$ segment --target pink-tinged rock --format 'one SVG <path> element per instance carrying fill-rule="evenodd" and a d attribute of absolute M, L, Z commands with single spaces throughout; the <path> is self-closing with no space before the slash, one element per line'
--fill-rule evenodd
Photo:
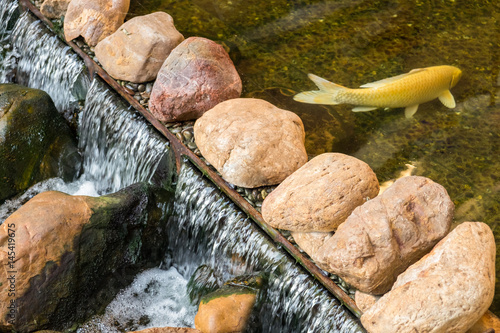
<path fill-rule="evenodd" d="M 64 28 L 65 38 L 68 42 L 80 36 L 85 39 L 86 43 L 90 46 L 95 46 L 102 40 L 116 31 L 123 23 L 129 8 L 130 0 L 72 0 L 68 6 L 64 22 Z"/>
<path fill-rule="evenodd" d="M 172 17 L 168 14 L 164 12 L 156 12 L 148 15 L 135 17 L 126 22 L 115 32 L 98 43 L 95 49 L 96 56 L 104 69 L 115 79 L 123 80 L 140 83 L 155 79 L 163 63 L 172 50 L 185 39 L 176 29 Z"/>
<path fill-rule="evenodd" d="M 450 234 L 437 244 L 431 252 L 413 265 L 400 275 L 391 290 L 385 295 L 362 316 L 361 320 L 364 326 L 370 333 L 413 332 L 451 332 L 458 333 L 465 332 L 475 324 L 487 310 L 493 300 L 495 284 L 495 240 L 492 232 L 486 224 L 478 222 L 465 222 L 454 229 Z"/>
<path fill-rule="evenodd" d="M 226 101 L 219 104 L 204 114 L 194 125 L 194 135 L 197 146 L 207 161 L 217 169 L 225 180 L 235 185 L 250 188 L 276 184 L 282 181 L 307 161 L 307 155 L 304 144 L 305 138 L 304 128 L 301 119 L 293 113 L 279 108 L 263 100 L 248 98 L 240 98 Z"/>
<path fill-rule="evenodd" d="M 72 0 L 45 0 L 40 8 L 41 13 L 46 17 L 52 19 L 57 19 L 61 17 L 61 16 L 65 16 L 68 6 L 71 1 Z"/>
<path fill-rule="evenodd" d="M 152 90 L 149 105 L 151 113 L 160 121 L 169 122 L 196 119 L 221 102 L 230 99 L 237 98 L 241 95 L 242 85 L 241 80 L 229 56 L 223 47 L 212 41 L 201 37 L 190 37 L 177 46 L 170 54 L 162 65 Z"/>
<path fill-rule="evenodd" d="M 375 197 L 379 191 L 379 185 L 376 175 L 366 163 L 348 155 L 337 153 L 326 153 L 315 157 L 286 179 L 271 193 L 265 199 L 262 206 L 262 214 L 265 221 L 273 227 L 287 230 L 305 232 L 330 232 L 335 230 L 352 212 L 356 207 L 361 205 L 368 199 Z"/>
<path fill-rule="evenodd" d="M 440 185 L 425 177 L 409 176 L 398 180 L 382 194 L 357 208 L 353 212 L 344 223 L 340 225 L 335 234 L 318 250 L 317 261 L 328 271 L 339 276 L 347 283 L 364 292 L 377 295 L 388 292 L 399 274 L 430 251 L 437 242 L 448 234 L 453 217 L 454 206 L 445 189 Z"/>

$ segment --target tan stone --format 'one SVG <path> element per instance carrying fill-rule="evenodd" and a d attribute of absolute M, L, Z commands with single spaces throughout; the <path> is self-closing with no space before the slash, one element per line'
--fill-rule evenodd
<path fill-rule="evenodd" d="M 273 227 L 286 230 L 306 232 L 327 232 L 334 231 L 352 212 L 358 206 L 362 204 L 368 199 L 377 196 L 380 188 L 375 174 L 367 164 L 360 160 L 350 156 L 338 153 L 326 153 L 317 156 L 308 162 L 286 179 L 271 193 L 265 199 L 262 206 L 262 214 L 265 221 Z"/>
<path fill-rule="evenodd" d="M 330 272 L 339 276 L 349 284 L 362 291 L 373 294 L 383 294 L 389 290 L 399 274 L 431 250 L 433 246 L 449 232 L 453 216 L 454 206 L 445 189 L 440 185 L 425 177 L 410 176 L 399 179 L 381 195 L 356 208 L 346 221 L 340 225 L 335 234 L 318 250 L 317 261 Z"/>
<path fill-rule="evenodd" d="M 226 297 L 215 298 L 207 302 L 201 302 L 197 313 L 195 317 L 195 327 L 203 333 L 223 333 L 242 332 L 245 328 L 250 314 L 256 299 L 256 294 L 233 294 Z"/>
<path fill-rule="evenodd" d="M 163 63 L 172 50 L 185 39 L 176 29 L 172 17 L 168 14 L 164 12 L 156 12 L 148 15 L 135 17 L 126 22 L 115 32 L 98 43 L 95 49 L 95 54 L 102 66 L 113 78 L 123 80 L 134 82 L 145 82 L 155 79 Z"/>
<path fill-rule="evenodd" d="M 464 222 L 456 228 L 446 237 L 436 245 L 432 251 L 410 267 L 400 275 L 391 290 L 384 296 L 362 316 L 361 321 L 365 328 L 371 333 L 381 332 L 385 333 L 392 332 L 465 332 L 474 325 L 487 310 L 493 300 L 495 284 L 495 240 L 492 232 L 486 224 L 478 222 Z"/>
<path fill-rule="evenodd" d="M 315 261 L 317 250 L 334 234 L 329 232 L 312 232 L 308 233 L 302 232 L 296 232 L 292 231 L 291 234 L 297 245 Z"/>
<path fill-rule="evenodd" d="M 468 333 L 491 333 L 500 332 L 500 318 L 499 318 L 491 312 L 487 311 L 467 332 Z"/>
<path fill-rule="evenodd" d="M 64 22 L 65 40 L 70 41 L 81 35 L 89 46 L 94 46 L 103 39 L 115 32 L 123 23 L 129 8 L 130 0 L 72 0 L 69 5 L 66 14 Z"/>
<path fill-rule="evenodd" d="M 261 186 L 278 184 L 307 161 L 307 155 L 304 144 L 305 134 L 302 122 L 298 116 L 289 111 L 278 108 L 264 100 L 248 98 L 239 98 L 223 102 L 206 112 L 194 125 L 194 136 L 199 149 L 208 162 L 218 170 L 226 181 L 239 186 L 251 188 Z"/>
<path fill-rule="evenodd" d="M 61 17 L 61 16 L 65 16 L 68 6 L 71 1 L 72 0 L 45 0 L 40 8 L 41 13 L 46 17 L 52 19 L 57 19 Z"/>
<path fill-rule="evenodd" d="M 365 312 L 379 300 L 381 296 L 374 295 L 366 293 L 364 293 L 358 290 L 356 290 L 355 295 L 355 300 L 356 304 L 361 311 L 361 312 Z"/>
<path fill-rule="evenodd" d="M 134 331 L 129 333 L 200 333 L 200 331 L 196 329 L 189 328 L 175 327 L 153 327 L 155 328 L 150 328 L 138 331 Z"/>

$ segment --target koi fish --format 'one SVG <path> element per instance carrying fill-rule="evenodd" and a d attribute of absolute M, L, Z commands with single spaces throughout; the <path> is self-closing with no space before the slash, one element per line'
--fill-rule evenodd
<path fill-rule="evenodd" d="M 351 89 L 331 82 L 312 74 L 307 75 L 317 85 L 320 90 L 303 92 L 294 96 L 294 100 L 305 103 L 334 105 L 341 104 L 354 104 L 353 112 L 362 112 L 374 110 L 378 108 L 405 108 L 405 116 L 410 119 L 417 111 L 419 104 L 438 98 L 447 108 L 454 108 L 456 104 L 450 90 L 460 80 L 462 73 L 457 67 L 444 65 L 410 70 L 410 72 L 359 86 L 363 89 Z"/>

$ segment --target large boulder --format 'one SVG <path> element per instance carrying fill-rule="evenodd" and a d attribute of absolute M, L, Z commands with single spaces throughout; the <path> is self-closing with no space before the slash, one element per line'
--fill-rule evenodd
<path fill-rule="evenodd" d="M 225 100 L 239 97 L 242 89 L 241 80 L 229 56 L 222 46 L 210 40 L 199 37 L 190 37 L 177 46 L 170 54 L 161 67 L 151 93 L 149 104 L 150 111 L 158 120 L 166 122 L 180 121 L 200 118 L 203 113 Z"/>
<path fill-rule="evenodd" d="M 53 177 L 61 177 L 68 181 L 72 179 L 79 169 L 80 157 L 77 148 L 76 140 L 48 94 L 40 90 L 28 88 L 12 84 L 0 84 L 0 202 L 21 192 L 38 182 Z"/>
<path fill-rule="evenodd" d="M 432 251 L 401 274 L 390 291 L 385 295 L 361 317 L 362 323 L 369 333 L 410 332 L 465 332 L 475 324 L 487 310 L 493 300 L 495 284 L 495 240 L 492 232 L 486 224 L 478 222 L 465 222 L 453 230 L 449 235 L 436 245 Z"/>
<path fill-rule="evenodd" d="M 145 82 L 155 79 L 163 63 L 172 50 L 185 39 L 176 29 L 172 17 L 168 14 L 164 12 L 156 12 L 148 15 L 135 17 L 126 22 L 115 32 L 98 43 L 95 49 L 96 56 L 103 67 L 113 78 L 123 80 L 134 82 Z"/>
<path fill-rule="evenodd" d="M 126 286 L 140 269 L 158 265 L 163 258 L 166 248 L 165 219 L 158 219 L 159 198 L 151 186 L 139 183 L 114 194 L 101 197 L 72 196 L 59 192 L 51 191 L 38 194 L 6 219 L 0 227 L 0 263 L 5 269 L 0 270 L 0 281 L 6 281 L 0 287 L 0 304 L 5 304 L 0 309 L 0 331 L 15 331 L 28 332 L 43 329 L 61 329 L 75 322 L 81 322 L 98 311 L 102 311 L 120 289 Z"/>
<path fill-rule="evenodd" d="M 229 100 L 221 103 L 204 114 L 194 125 L 194 134 L 196 143 L 203 156 L 210 163 L 219 171 L 225 180 L 238 186 L 253 188 L 261 186 L 278 184 L 308 161 L 304 145 L 305 135 L 303 124 L 300 118 L 292 112 L 280 109 L 263 100 L 246 98 Z"/>
<path fill-rule="evenodd" d="M 317 260 L 324 269 L 339 276 L 345 281 L 361 291 L 374 294 L 383 294 L 389 290 L 399 274 L 431 250 L 435 244 L 445 236 L 449 231 L 453 217 L 454 206 L 445 189 L 440 185 L 425 177 L 411 176 L 399 179 L 381 195 L 367 202 L 354 210 L 344 223 L 340 225 L 335 234 L 318 250 Z"/>
<path fill-rule="evenodd" d="M 379 185 L 376 175 L 368 165 L 362 161 L 353 157 L 338 153 L 326 153 L 315 157 L 287 178 L 272 192 L 265 199 L 262 206 L 262 214 L 265 221 L 275 228 L 303 232 L 330 232 L 335 230 L 352 212 L 356 207 L 379 194 Z"/>
<path fill-rule="evenodd" d="M 129 9 L 130 0 L 72 0 L 68 6 L 64 22 L 64 30 L 65 38 L 68 42 L 80 36 L 85 39 L 86 43 L 90 46 L 95 46 L 102 40 L 116 31 L 124 22 L 125 17 Z"/>
<path fill-rule="evenodd" d="M 57 19 L 65 15 L 71 0 L 45 0 L 41 6 L 40 9 L 41 13 L 46 17 L 52 19 Z"/>
<path fill-rule="evenodd" d="M 316 258 L 317 252 L 323 245 L 333 234 L 332 232 L 296 232 L 292 231 L 291 235 L 298 246 L 306 253 L 316 262 Z"/>

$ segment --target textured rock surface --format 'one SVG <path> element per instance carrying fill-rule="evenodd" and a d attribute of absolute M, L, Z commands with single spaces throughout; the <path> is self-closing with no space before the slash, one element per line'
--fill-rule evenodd
<path fill-rule="evenodd" d="M 292 112 L 280 109 L 265 101 L 258 99 L 233 99 L 221 103 L 203 115 L 194 125 L 194 132 L 195 140 L 202 154 L 221 174 L 225 180 L 235 185 L 252 188 L 260 186 L 278 184 L 307 161 L 307 156 L 304 145 L 305 134 L 303 124 L 299 117 Z"/>
<path fill-rule="evenodd" d="M 201 37 L 190 37 L 177 46 L 170 54 L 161 67 L 151 93 L 149 104 L 150 111 L 158 120 L 166 122 L 179 121 L 199 118 L 205 112 L 225 100 L 239 97 L 242 89 L 241 80 L 229 56 L 223 47 L 212 41 Z"/>
<path fill-rule="evenodd" d="M 8 306 L 0 307 L 0 331 L 5 332 L 13 330 L 27 332 L 46 328 L 61 329 L 72 322 L 85 320 L 98 311 L 102 311 L 123 285 L 131 281 L 138 270 L 158 264 L 163 257 L 166 249 L 165 234 L 157 231 L 165 227 L 155 216 L 158 203 L 149 185 L 135 184 L 116 193 L 101 197 L 72 196 L 59 192 L 49 191 L 37 195 L 11 215 L 0 227 L 0 262 L 3 268 L 0 272 L 1 282 L 15 274 L 15 295 L 9 295 L 10 284 L 4 283 L 0 286 L 0 304 L 9 304 L 13 300 L 18 311 L 13 324 L 8 322 Z"/>
<path fill-rule="evenodd" d="M 72 0 L 45 0 L 42 5 L 40 9 L 41 12 L 45 17 L 53 19 L 57 19 L 65 15 L 69 4 Z"/>
<path fill-rule="evenodd" d="M 67 41 L 71 41 L 79 36 L 83 37 L 89 46 L 94 46 L 103 39 L 115 32 L 123 23 L 129 8 L 130 0 L 72 0 L 69 5 L 66 14 L 64 22 L 64 33 Z"/>
<path fill-rule="evenodd" d="M 389 290 L 399 274 L 403 272 L 406 268 L 431 250 L 434 245 L 448 233 L 453 218 L 454 206 L 445 189 L 440 185 L 425 177 L 410 176 L 399 179 L 381 195 L 356 208 L 346 221 L 340 225 L 336 232 L 318 251 L 317 259 L 319 263 L 329 271 L 340 276 L 345 281 L 361 291 L 373 294 L 383 294 Z"/>
<path fill-rule="evenodd" d="M 281 183 L 276 189 L 265 198 L 262 207 L 262 214 L 265 221 L 273 227 L 286 230 L 306 232 L 327 232 L 334 231 L 352 212 L 358 206 L 364 203 L 366 199 L 376 197 L 379 191 L 379 185 L 376 175 L 367 164 L 360 160 L 350 156 L 338 153 L 326 153 L 313 158 Z"/>
<path fill-rule="evenodd" d="M 199 330 L 190 328 L 174 327 L 153 327 L 155 328 L 150 328 L 138 331 L 130 332 L 131 333 L 201 333 Z"/>
<path fill-rule="evenodd" d="M 465 332 L 476 323 L 487 310 L 493 300 L 495 280 L 495 240 L 492 232 L 486 224 L 478 222 L 465 222 L 458 226 L 427 255 L 410 267 L 399 276 L 391 291 L 385 295 L 361 317 L 364 327 L 370 332 Z"/>
<path fill-rule="evenodd" d="M 156 12 L 151 14 L 143 16 L 135 17 L 126 22 L 115 32 L 98 43 L 95 49 L 95 54 L 105 70 L 115 79 L 125 80 L 133 82 L 145 82 L 155 79 L 163 63 L 172 50 L 185 39 L 176 29 L 172 17 L 168 14 L 164 12 Z"/>
<path fill-rule="evenodd" d="M 316 261 L 316 254 L 319 248 L 331 237 L 332 237 L 333 233 L 325 232 L 308 232 L 310 233 L 302 232 L 293 232 L 292 230 L 291 234 L 297 245 L 315 261 Z"/>
<path fill-rule="evenodd" d="M 356 290 L 355 295 L 355 300 L 356 304 L 361 311 L 361 312 L 365 312 L 379 300 L 381 296 L 378 296 L 370 294 L 364 293 L 358 290 Z"/>
<path fill-rule="evenodd" d="M 68 181 L 73 179 L 79 167 L 80 156 L 78 152 L 76 140 L 62 117 L 58 112 L 48 94 L 43 91 L 12 84 L 0 84 L 0 202 L 21 192 L 38 182 L 53 177 L 61 177 Z"/>

